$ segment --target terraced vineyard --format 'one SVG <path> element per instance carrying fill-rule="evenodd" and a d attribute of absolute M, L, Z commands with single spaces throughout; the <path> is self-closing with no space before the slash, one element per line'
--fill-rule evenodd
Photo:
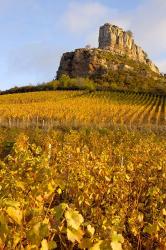
<path fill-rule="evenodd" d="M 166 101 L 164 96 L 160 96 L 143 93 L 144 94 L 127 92 L 93 92 L 91 93 L 83 91 L 55 91 L 53 92 L 42 92 L 8 95 L 0 96 L 0 114 L 1 112 L 0 123 L 1 127 L 18 127 L 22 128 L 31 127 L 44 127 L 42 128 L 64 127 L 81 128 L 79 127 L 109 128 L 113 126 L 125 126 L 131 128 L 166 129 Z"/>

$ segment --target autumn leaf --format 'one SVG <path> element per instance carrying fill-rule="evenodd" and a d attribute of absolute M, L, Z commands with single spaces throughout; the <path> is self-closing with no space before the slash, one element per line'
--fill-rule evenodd
<path fill-rule="evenodd" d="M 19 208 L 9 207 L 6 209 L 6 211 L 10 218 L 11 217 L 17 224 L 21 225 L 23 216 L 22 212 Z"/>
<path fill-rule="evenodd" d="M 49 248 L 48 243 L 46 239 L 43 239 L 41 243 L 41 247 L 40 250 L 49 250 Z"/>
<path fill-rule="evenodd" d="M 79 229 L 80 225 L 84 222 L 84 220 L 81 214 L 79 214 L 79 212 L 75 210 L 71 209 L 68 209 L 65 214 L 65 217 L 67 221 L 68 227 L 71 227 L 76 230 Z"/>
<path fill-rule="evenodd" d="M 93 228 L 91 225 L 88 225 L 87 228 L 88 231 L 91 236 L 93 236 L 95 232 L 94 226 Z"/>
<path fill-rule="evenodd" d="M 81 229 L 77 229 L 77 230 L 71 228 L 67 228 L 67 234 L 68 240 L 69 240 L 74 243 L 76 240 L 79 244 L 82 238 L 84 233 L 83 232 Z"/>
<path fill-rule="evenodd" d="M 116 241 L 115 242 L 111 242 L 111 244 L 112 250 L 122 250 L 122 246 L 121 243 L 120 243 Z"/>

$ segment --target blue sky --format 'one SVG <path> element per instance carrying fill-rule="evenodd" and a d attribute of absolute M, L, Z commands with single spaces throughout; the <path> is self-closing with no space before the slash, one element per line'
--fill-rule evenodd
<path fill-rule="evenodd" d="M 135 41 L 144 49 L 160 68 L 161 72 L 166 72 L 166 0 L 70 0 L 16 0 L 0 0 L 0 89 L 6 89 L 10 87 L 24 85 L 29 83 L 34 84 L 39 83 L 53 79 L 56 73 L 60 58 L 63 52 L 72 50 L 76 48 L 85 47 L 86 44 L 91 44 L 92 47 L 97 47 L 98 32 L 99 26 L 106 22 L 110 22 L 126 29 L 131 29 L 134 33 Z"/>

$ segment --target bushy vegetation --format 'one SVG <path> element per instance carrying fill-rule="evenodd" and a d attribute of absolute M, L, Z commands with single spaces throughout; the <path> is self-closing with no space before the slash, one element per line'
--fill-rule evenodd
<path fill-rule="evenodd" d="M 112 65 L 119 65 L 119 68 L 115 70 L 110 68 L 109 71 L 104 69 L 103 67 L 99 68 L 98 72 L 96 72 L 91 76 L 94 81 L 98 83 L 98 87 L 101 89 L 106 88 L 104 89 L 110 90 L 108 89 L 131 90 L 137 92 L 148 92 L 162 94 L 166 94 L 166 79 L 162 76 L 157 74 L 150 69 L 148 65 L 139 62 L 131 59 L 124 55 L 113 54 L 106 51 L 99 51 L 97 55 L 99 59 L 104 59 L 108 62 L 111 62 Z M 114 88 L 115 84 L 117 86 Z"/>
<path fill-rule="evenodd" d="M 80 90 L 88 90 L 92 91 L 96 89 L 96 84 L 91 80 L 87 78 L 70 78 L 70 77 L 66 75 L 62 75 L 60 79 L 59 80 L 59 87 L 62 89 Z"/>
<path fill-rule="evenodd" d="M 1 142 L 6 148 L 6 143 L 11 140 L 16 142 L 10 145 L 10 149 L 7 153 L 2 147 L 0 166 L 0 249 L 39 249 L 43 250 L 52 249 L 79 249 L 102 250 L 159 249 L 164 250 L 166 246 L 166 197 L 165 193 L 166 187 L 166 170 L 165 166 L 166 160 L 166 145 L 165 136 L 157 135 L 150 133 L 130 132 L 126 130 L 105 130 L 95 131 L 91 130 L 69 131 L 63 132 L 58 130 L 47 133 L 39 130 L 27 131 L 21 134 L 17 131 L 9 130 L 7 134 L 0 130 Z"/>
<path fill-rule="evenodd" d="M 140 92 L 153 93 L 155 94 L 166 95 L 166 81 L 164 77 L 148 77 L 143 74 L 138 75 L 138 73 L 134 71 L 126 71 L 122 70 L 112 71 L 110 69 L 109 73 L 104 74 L 101 79 L 100 73 L 92 75 L 91 78 L 71 78 L 67 75 L 63 75 L 59 80 L 54 80 L 49 82 L 36 85 L 31 85 L 20 87 L 16 87 L 0 92 L 0 95 L 18 93 L 34 92 L 41 91 L 67 90 L 85 90 L 92 91 L 99 90 L 112 91 L 116 90 L 123 91 Z"/>
<path fill-rule="evenodd" d="M 31 92 L 44 91 L 64 90 L 86 90 L 91 91 L 96 90 L 96 88 L 97 84 L 94 81 L 87 78 L 71 78 L 67 75 L 62 75 L 60 79 L 58 80 L 53 80 L 47 83 L 44 83 L 36 85 L 31 85 L 20 87 L 15 87 L 5 91 L 1 91 L 0 94 L 2 95 L 6 94 L 21 93 Z"/>

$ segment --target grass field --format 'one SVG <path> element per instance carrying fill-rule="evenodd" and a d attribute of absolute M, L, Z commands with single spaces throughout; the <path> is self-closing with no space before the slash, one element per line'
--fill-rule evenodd
<path fill-rule="evenodd" d="M 114 126 L 125 126 L 129 128 L 136 128 L 143 127 L 151 129 L 160 129 L 164 130 L 166 125 L 166 101 L 164 96 L 151 95 L 146 93 L 144 94 L 124 92 L 94 92 L 90 93 L 81 91 L 56 91 L 54 92 L 43 92 L 20 94 L 8 95 L 0 96 L 0 111 L 1 115 L 0 120 L 0 125 L 6 127 L 19 127 L 24 128 L 28 127 L 59 128 L 69 127 L 74 128 L 88 127 L 99 128 L 110 128 Z"/>
<path fill-rule="evenodd" d="M 53 249 L 66 250 L 166 250 L 166 168 L 165 97 L 145 94 L 122 92 L 102 92 L 56 91 L 54 92 L 44 92 L 8 95 L 0 96 L 0 193 L 0 249 L 5 250 L 49 250 Z"/>

